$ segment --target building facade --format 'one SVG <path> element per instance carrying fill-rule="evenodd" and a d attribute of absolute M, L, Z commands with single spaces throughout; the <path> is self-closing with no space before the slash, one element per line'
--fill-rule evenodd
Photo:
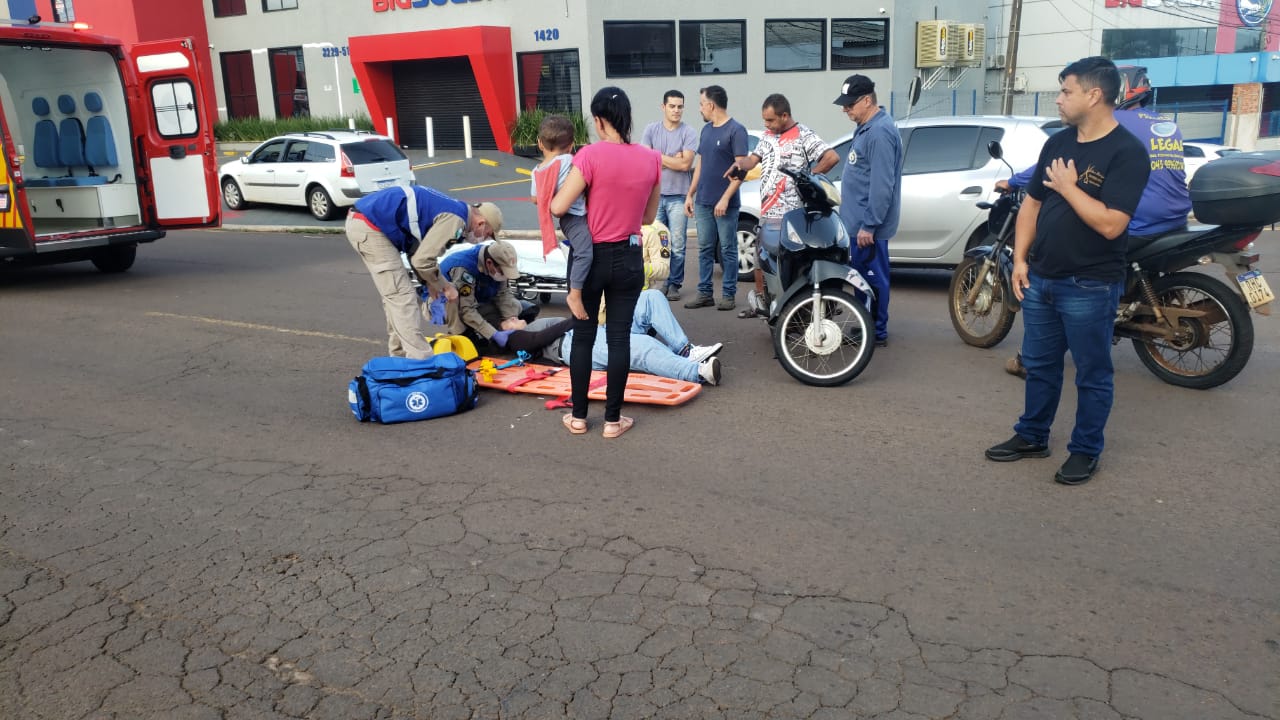
<path fill-rule="evenodd" d="M 380 131 L 389 127 L 403 145 L 423 146 L 430 117 L 437 147 L 461 146 L 463 115 L 468 117 L 475 147 L 510 148 L 509 131 L 521 109 L 539 108 L 584 113 L 594 90 L 607 85 L 620 85 L 632 98 L 639 126 L 658 118 L 662 95 L 671 88 L 695 98 L 700 88 L 714 83 L 727 88 L 732 114 L 757 127 L 760 103 L 771 91 L 787 94 L 797 117 L 824 135 L 847 133 L 849 121 L 831 103 L 848 74 L 863 72 L 879 84 L 885 104 L 891 89 L 905 92 L 915 74 L 916 20 L 944 16 L 981 24 L 987 5 L 979 0 L 922 3 L 915 0 L 815 0 L 798 10 L 759 0 L 712 4 L 657 0 L 642 4 L 617 0 L 205 0 L 219 112 L 224 117 L 308 115 L 337 117 L 368 114 Z M 946 81 L 965 92 L 980 92 L 984 81 L 981 70 L 950 75 Z M 696 103 L 689 103 L 689 122 L 697 122 Z"/>

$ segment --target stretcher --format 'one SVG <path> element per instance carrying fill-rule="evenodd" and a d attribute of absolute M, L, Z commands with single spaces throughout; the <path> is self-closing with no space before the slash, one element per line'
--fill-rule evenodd
<path fill-rule="evenodd" d="M 572 389 L 568 367 L 484 357 L 468 363 L 468 367 L 476 372 L 477 382 L 481 387 L 511 392 L 554 396 L 545 403 L 548 409 L 570 406 L 568 400 Z M 701 391 L 701 384 L 634 372 L 630 372 L 623 402 L 674 406 L 686 403 Z M 593 371 L 588 399 L 603 401 L 606 395 L 606 371 Z"/>

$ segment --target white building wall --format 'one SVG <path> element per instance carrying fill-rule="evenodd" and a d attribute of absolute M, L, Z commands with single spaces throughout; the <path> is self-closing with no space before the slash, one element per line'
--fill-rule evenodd
<path fill-rule="evenodd" d="M 253 57 L 260 113 L 270 117 L 274 108 L 267 48 L 303 46 L 311 114 L 336 117 L 340 93 L 346 115 L 369 114 L 361 96 L 353 94 L 350 58 L 338 57 L 337 83 L 334 79 L 334 60 L 324 57 L 324 48 L 305 46 L 329 43 L 342 48 L 350 37 L 483 25 L 511 27 L 514 71 L 516 53 L 578 48 L 584 109 L 596 89 L 609 84 L 620 86 L 632 97 L 637 127 L 659 118 L 662 94 L 673 87 L 694 98 L 687 115 L 696 124 L 697 90 L 712 83 L 724 86 L 730 97 L 730 112 L 751 127 L 760 127 L 759 107 L 767 93 L 786 93 L 797 118 L 825 136 L 834 137 L 849 131 L 848 119 L 831 102 L 849 71 L 764 72 L 764 19 L 888 18 L 890 22 L 890 68 L 861 70 L 877 83 L 882 104 L 889 105 L 888 91 L 897 90 L 902 99 L 914 75 L 916 20 L 942 18 L 962 22 L 983 22 L 987 0 L 817 0 L 798 6 L 781 6 L 774 0 L 739 0 L 733 3 L 697 3 L 679 0 L 482 0 L 376 13 L 370 0 L 307 0 L 296 10 L 262 13 L 260 4 L 249 0 L 245 17 L 213 18 L 210 2 L 205 6 L 214 63 L 215 88 L 221 113 L 225 118 L 225 88 L 219 58 L 226 51 L 259 50 Z M 652 20 L 656 19 L 689 20 L 745 19 L 746 23 L 746 73 L 633 78 L 606 78 L 602 25 L 605 20 Z M 982 91 L 984 80 L 981 68 L 954 78 L 954 89 L 960 92 Z M 558 41 L 539 40 L 537 30 L 558 30 Z"/>

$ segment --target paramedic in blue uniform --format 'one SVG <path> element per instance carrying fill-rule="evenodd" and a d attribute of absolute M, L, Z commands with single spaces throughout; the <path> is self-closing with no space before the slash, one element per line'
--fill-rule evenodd
<path fill-rule="evenodd" d="M 445 326 L 450 334 L 469 332 L 504 348 L 510 331 L 525 329 L 526 322 L 518 317 L 523 309 L 508 282 L 519 277 L 516 249 L 503 239 L 490 243 L 452 252 L 441 259 L 439 269 L 441 274 L 458 292 L 457 302 L 447 302 Z"/>
<path fill-rule="evenodd" d="M 842 86 L 841 93 L 834 101 L 857 126 L 842 176 L 840 215 L 856 245 L 851 250 L 851 265 L 865 278 L 876 294 L 875 317 L 875 341 L 878 346 L 887 346 L 889 293 L 889 241 L 897 232 L 901 200 L 901 178 L 903 150 L 898 130 L 891 116 L 877 102 L 874 83 L 866 76 L 856 74 L 848 77 Z"/>
<path fill-rule="evenodd" d="M 502 226 L 502 212 L 490 202 L 471 205 L 424 186 L 416 185 L 408 187 L 392 187 L 367 195 L 356 202 L 345 224 L 347 238 L 366 265 L 382 298 L 387 323 L 389 355 L 423 359 L 432 357 L 432 350 L 426 338 L 428 327 L 417 295 L 400 256 L 401 251 L 408 255 L 413 269 L 433 294 L 442 294 L 449 300 L 457 299 L 457 290 L 441 276 L 436 263 L 447 247 L 458 241 L 474 242 L 495 236 Z M 415 201 L 411 209 L 407 201 L 411 194 Z M 411 228 L 410 212 L 417 220 Z"/>
<path fill-rule="evenodd" d="M 1150 175 L 1128 227 L 1130 247 L 1151 237 L 1186 229 L 1192 206 L 1186 179 L 1182 134 L 1173 120 L 1147 108 L 1153 93 L 1148 90 L 1127 101 L 1114 114 L 1115 119 L 1143 143 L 1150 159 Z M 996 191 L 1003 192 L 1026 187 L 1037 168 L 1033 165 L 1010 178 L 996 182 Z M 1005 369 L 1011 374 L 1026 378 L 1020 353 L 1006 362 Z"/>

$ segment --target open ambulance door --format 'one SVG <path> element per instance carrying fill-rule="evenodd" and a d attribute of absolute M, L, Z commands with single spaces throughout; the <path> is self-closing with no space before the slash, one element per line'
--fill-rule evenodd
<path fill-rule="evenodd" d="M 25 193 L 21 186 L 21 160 L 18 156 L 6 123 L 4 113 L 0 110 L 0 249 L 30 250 L 33 246 L 33 239 L 30 230 L 30 219 L 27 212 Z M 0 256 L 8 254 L 0 251 Z"/>
<path fill-rule="evenodd" d="M 220 196 L 218 190 L 213 111 L 204 101 L 207 96 L 203 89 L 196 57 L 189 39 L 137 43 L 130 51 L 139 82 L 145 112 L 138 126 L 142 132 L 138 145 L 137 171 L 140 178 L 145 177 L 154 203 L 151 220 L 154 225 L 167 229 L 217 226 L 220 221 Z"/>

